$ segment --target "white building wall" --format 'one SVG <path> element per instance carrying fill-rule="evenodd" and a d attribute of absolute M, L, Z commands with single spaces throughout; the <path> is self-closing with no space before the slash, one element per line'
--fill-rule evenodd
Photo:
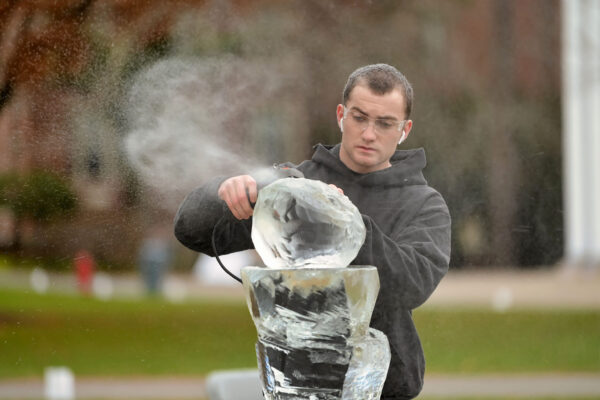
<path fill-rule="evenodd" d="M 562 0 L 563 50 L 562 59 L 563 73 L 563 134 L 564 182 L 565 248 L 565 260 L 568 264 L 600 267 L 600 0 Z"/>

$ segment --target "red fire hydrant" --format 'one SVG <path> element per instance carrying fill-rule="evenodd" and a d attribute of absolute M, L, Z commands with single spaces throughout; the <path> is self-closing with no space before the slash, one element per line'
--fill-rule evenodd
<path fill-rule="evenodd" d="M 74 260 L 74 265 L 76 273 L 77 278 L 77 282 L 80 292 L 86 295 L 90 294 L 92 288 L 92 284 L 95 267 L 95 262 L 93 256 L 86 250 L 79 250 L 76 254 Z"/>

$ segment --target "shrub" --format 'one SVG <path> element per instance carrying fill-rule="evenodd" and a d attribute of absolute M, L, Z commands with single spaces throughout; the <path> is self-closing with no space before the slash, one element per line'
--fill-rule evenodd
<path fill-rule="evenodd" d="M 29 217 L 38 222 L 46 222 L 54 218 L 67 215 L 76 208 L 76 196 L 66 181 L 56 174 L 45 171 L 35 171 L 28 175 L 22 176 L 11 174 L 0 176 L 0 204 L 9 207 L 14 213 L 17 219 Z"/>

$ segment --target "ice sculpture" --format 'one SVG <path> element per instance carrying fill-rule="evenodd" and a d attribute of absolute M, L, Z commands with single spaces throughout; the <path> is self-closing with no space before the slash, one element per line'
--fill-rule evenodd
<path fill-rule="evenodd" d="M 379 289 L 378 270 L 372 266 L 348 266 L 359 250 L 365 238 L 365 228 L 361 215 L 349 199 L 324 183 L 305 179 L 281 179 L 261 190 L 254 211 L 252 237 L 257 250 L 269 268 L 249 267 L 242 268 L 242 278 L 248 306 L 258 333 L 256 351 L 265 400 L 376 400 L 380 398 L 390 359 L 390 351 L 387 337 L 381 332 L 368 327 Z"/>
<path fill-rule="evenodd" d="M 359 211 L 349 199 L 330 186 L 320 181 L 301 178 L 293 179 L 280 179 L 261 189 L 254 210 L 252 233 L 252 239 L 256 249 L 267 267 L 276 268 L 316 266 L 323 267 L 345 267 L 355 258 L 365 238 L 365 226 Z"/>
<path fill-rule="evenodd" d="M 390 361 L 390 353 L 387 338 L 383 333 L 368 327 L 379 288 L 377 268 L 370 266 L 351 266 L 347 268 L 272 269 L 257 267 L 246 267 L 241 270 L 249 309 L 258 332 L 256 350 L 265 398 L 269 400 L 292 399 L 321 400 L 374 400 L 379 399 Z"/>

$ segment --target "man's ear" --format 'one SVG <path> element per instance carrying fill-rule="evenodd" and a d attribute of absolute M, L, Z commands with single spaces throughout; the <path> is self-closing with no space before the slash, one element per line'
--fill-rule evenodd
<path fill-rule="evenodd" d="M 407 120 L 404 125 L 403 129 L 403 133 L 405 134 L 404 140 L 406 140 L 408 137 L 412 129 L 413 125 L 413 121 L 411 120 Z"/>
<path fill-rule="evenodd" d="M 404 124 L 403 131 L 402 129 L 402 134 L 398 142 L 398 145 L 405 141 L 409 134 L 412 128 L 412 120 L 407 120 Z"/>
<path fill-rule="evenodd" d="M 401 144 L 406 138 L 407 137 L 405 129 L 404 131 L 403 129 L 401 137 L 398 142 L 398 144 Z"/>
<path fill-rule="evenodd" d="M 343 123 L 344 111 L 344 107 L 342 104 L 338 104 L 337 108 L 336 109 L 336 115 L 337 121 L 341 131 L 343 132 Z"/>

